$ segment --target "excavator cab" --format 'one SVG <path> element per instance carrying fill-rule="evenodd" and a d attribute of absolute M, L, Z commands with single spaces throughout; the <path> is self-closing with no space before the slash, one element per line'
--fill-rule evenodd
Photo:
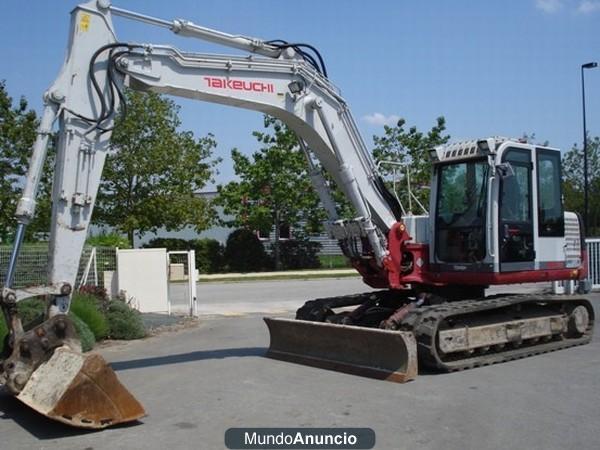
<path fill-rule="evenodd" d="M 572 277 L 571 269 L 578 269 L 582 266 L 581 222 L 575 213 L 564 212 L 562 203 L 560 150 L 499 138 L 490 138 L 484 140 L 463 142 L 438 148 L 433 152 L 434 162 L 431 202 L 430 269 L 438 274 L 437 280 L 452 282 L 459 280 L 465 284 L 479 283 L 486 286 L 506 282 L 506 274 L 518 272 L 521 282 L 532 282 L 550 279 L 561 279 L 562 274 L 556 273 L 550 276 L 543 270 L 561 270 L 565 280 Z M 468 278 L 469 273 L 478 275 Z"/>

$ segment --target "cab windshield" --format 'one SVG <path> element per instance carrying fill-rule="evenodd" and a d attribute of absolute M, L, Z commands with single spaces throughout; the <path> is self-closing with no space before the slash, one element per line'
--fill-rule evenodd
<path fill-rule="evenodd" d="M 486 160 L 476 160 L 441 166 L 438 171 L 439 178 L 436 211 L 436 251 L 438 259 L 447 262 L 468 263 L 481 261 L 486 255 L 485 236 L 488 179 L 490 168 Z"/>

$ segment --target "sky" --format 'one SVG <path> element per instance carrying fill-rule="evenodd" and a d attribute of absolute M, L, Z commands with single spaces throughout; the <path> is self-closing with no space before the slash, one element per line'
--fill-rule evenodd
<path fill-rule="evenodd" d="M 309 43 L 318 48 L 325 59 L 330 78 L 341 90 L 367 143 L 371 146 L 373 134 L 383 134 L 383 124 L 394 124 L 400 116 L 421 130 L 428 130 L 442 114 L 453 141 L 495 135 L 514 137 L 535 133 L 536 141 L 549 141 L 552 146 L 567 150 L 582 140 L 581 64 L 600 60 L 600 0 L 417 1 L 304 0 L 300 2 L 276 0 L 235 1 L 153 0 L 120 0 L 114 5 L 169 20 L 182 18 L 204 26 L 234 34 Z M 15 99 L 24 96 L 35 110 L 41 111 L 43 93 L 56 77 L 63 61 L 69 25 L 69 11 L 79 2 L 67 0 L 3 0 L 0 18 L 0 79 L 5 79 L 9 94 Z M 213 132 L 218 143 L 215 155 L 224 158 L 216 182 L 223 183 L 235 178 L 229 155 L 233 146 L 248 154 L 259 148 L 251 133 L 263 127 L 260 113 L 176 98 L 181 108 L 182 129 L 193 131 L 197 137 Z M 239 54 L 239 51 L 174 35 L 168 30 L 115 17 L 114 22 L 119 40 L 172 45 L 187 51 Z M 594 136 L 600 135 L 600 68 L 585 70 L 588 132 Z"/>

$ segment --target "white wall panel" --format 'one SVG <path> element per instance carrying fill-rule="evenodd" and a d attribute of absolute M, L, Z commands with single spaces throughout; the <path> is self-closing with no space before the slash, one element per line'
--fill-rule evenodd
<path fill-rule="evenodd" d="M 168 265 L 166 249 L 162 248 L 154 249 L 147 249 L 118 250 L 117 255 L 118 279 L 119 291 L 124 291 L 127 299 L 133 298 L 131 305 L 142 312 L 169 312 L 168 297 Z"/>

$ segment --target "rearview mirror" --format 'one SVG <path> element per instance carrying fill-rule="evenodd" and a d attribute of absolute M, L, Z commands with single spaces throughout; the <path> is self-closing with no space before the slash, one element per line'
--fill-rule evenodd
<path fill-rule="evenodd" d="M 515 174 L 514 170 L 512 166 L 509 162 L 507 162 L 496 165 L 496 173 L 503 179 L 508 178 L 515 175 Z"/>

